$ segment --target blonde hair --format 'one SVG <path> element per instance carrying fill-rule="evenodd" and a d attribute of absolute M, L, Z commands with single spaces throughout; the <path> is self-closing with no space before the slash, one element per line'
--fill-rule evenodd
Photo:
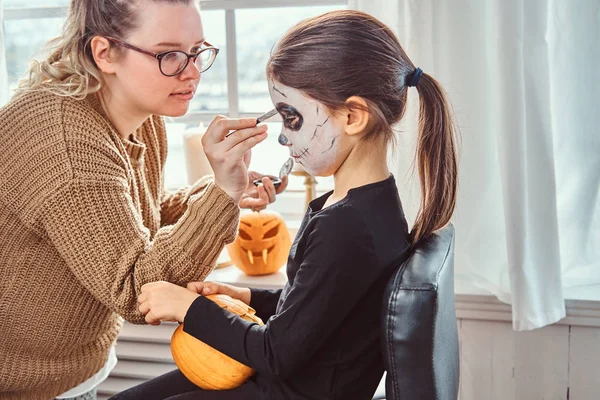
<path fill-rule="evenodd" d="M 42 61 L 33 60 L 30 64 L 26 77 L 20 81 L 16 91 L 16 95 L 30 92 L 43 91 L 52 93 L 57 95 L 82 99 L 88 95 L 99 91 L 102 86 L 102 76 L 94 60 L 91 50 L 90 43 L 95 36 L 108 36 L 118 38 L 123 38 L 137 27 L 137 3 L 141 0 L 71 0 L 67 19 L 64 25 L 62 35 L 50 41 L 47 46 L 50 50 L 50 55 Z M 150 0 L 155 2 L 188 4 L 193 0 Z"/>

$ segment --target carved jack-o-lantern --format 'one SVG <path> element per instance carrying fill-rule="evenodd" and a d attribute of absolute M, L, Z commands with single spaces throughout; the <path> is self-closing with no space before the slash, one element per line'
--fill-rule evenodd
<path fill-rule="evenodd" d="M 236 388 L 246 381 L 255 371 L 251 368 L 229 357 L 183 331 L 183 325 L 180 325 L 173 333 L 170 346 L 173 358 L 180 371 L 192 382 L 203 389 L 212 390 L 226 390 Z M 255 310 L 239 300 L 223 294 L 205 296 L 225 309 L 238 315 L 243 319 L 263 325 L 262 320 L 255 315 Z"/>
<path fill-rule="evenodd" d="M 289 232 L 282 218 L 278 213 L 271 211 L 261 211 L 243 215 L 240 220 L 239 233 L 235 241 L 228 246 L 228 251 L 233 263 L 248 275 L 263 275 L 276 272 L 286 263 L 291 244 Z"/>

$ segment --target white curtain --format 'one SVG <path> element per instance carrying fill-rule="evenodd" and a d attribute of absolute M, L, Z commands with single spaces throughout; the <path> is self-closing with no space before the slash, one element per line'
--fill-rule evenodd
<path fill-rule="evenodd" d="M 4 105 L 8 100 L 8 84 L 6 58 L 5 46 L 3 30 L 3 2 L 4 1 L 0 0 L 0 106 Z"/>
<path fill-rule="evenodd" d="M 349 5 L 380 18 L 395 30 L 412 61 L 443 84 L 449 93 L 461 132 L 460 177 L 459 199 L 454 221 L 457 232 L 456 263 L 457 280 L 470 279 L 472 283 L 512 305 L 514 330 L 529 330 L 553 323 L 565 316 L 564 289 L 579 285 L 600 285 L 600 132 L 597 121 L 600 107 L 600 0 L 356 0 Z M 401 127 L 400 148 L 393 161 L 408 218 L 414 218 L 419 202 L 418 174 L 407 175 L 413 159 L 416 128 L 416 90 L 410 89 L 411 109 Z"/>

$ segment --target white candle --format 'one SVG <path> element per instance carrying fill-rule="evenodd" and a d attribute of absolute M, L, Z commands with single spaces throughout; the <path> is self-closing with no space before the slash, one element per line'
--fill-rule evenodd
<path fill-rule="evenodd" d="M 202 144 L 202 137 L 206 130 L 202 122 L 198 127 L 189 129 L 184 132 L 184 152 L 186 165 L 187 179 L 189 184 L 192 184 L 204 176 L 213 174 L 212 169 L 204 152 Z"/>

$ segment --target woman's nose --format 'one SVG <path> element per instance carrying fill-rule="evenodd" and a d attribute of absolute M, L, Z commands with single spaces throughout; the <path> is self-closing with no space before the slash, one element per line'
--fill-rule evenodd
<path fill-rule="evenodd" d="M 195 80 L 201 78 L 201 74 L 197 66 L 193 60 L 190 60 L 188 64 L 184 70 L 179 75 L 182 80 L 190 79 Z"/>
<path fill-rule="evenodd" d="M 281 132 L 278 138 L 278 142 L 282 145 L 284 146 L 288 146 L 290 145 L 288 137 L 286 136 L 282 133 Z"/>

